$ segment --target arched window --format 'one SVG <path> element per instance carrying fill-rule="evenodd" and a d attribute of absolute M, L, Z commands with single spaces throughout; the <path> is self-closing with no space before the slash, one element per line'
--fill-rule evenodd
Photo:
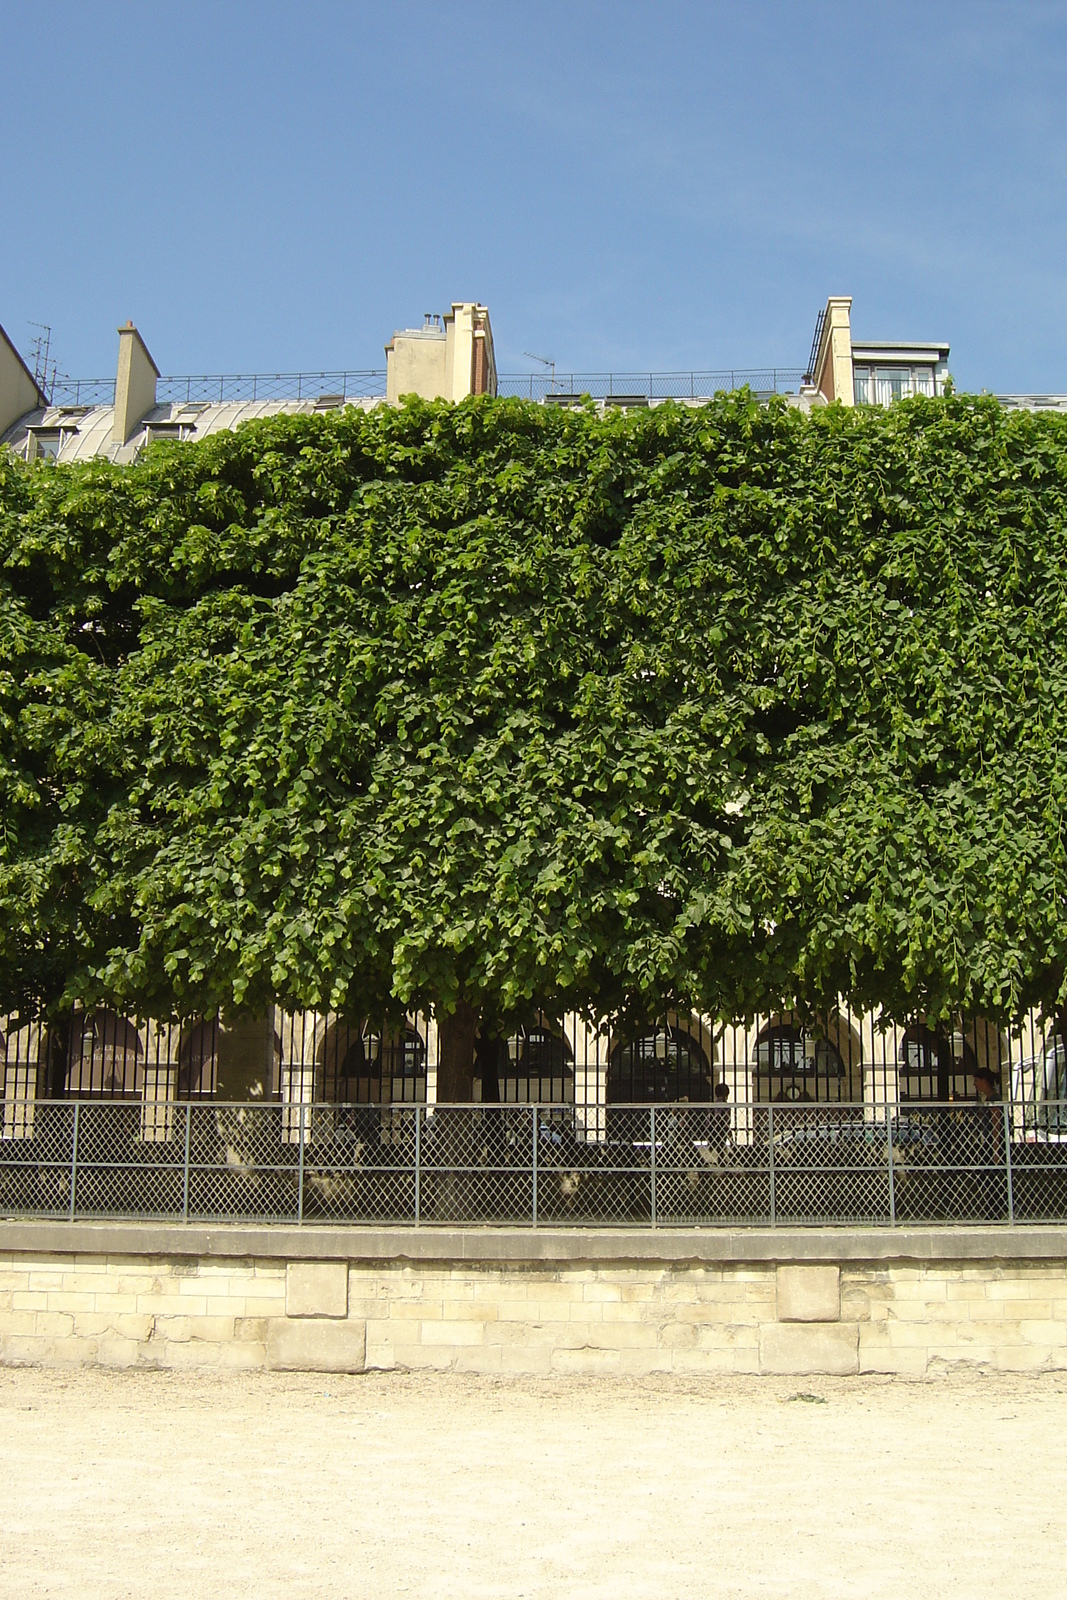
<path fill-rule="evenodd" d="M 944 1102 L 973 1099 L 975 1094 L 973 1074 L 978 1061 L 972 1044 L 959 1029 L 933 1028 L 923 1023 L 916 1023 L 905 1029 L 900 1046 L 898 1065 L 899 1100 L 906 1102 Z"/>
<path fill-rule="evenodd" d="M 565 1035 L 552 1020 L 539 1016 L 535 1022 L 519 1027 L 506 1039 L 479 1037 L 476 1047 L 475 1074 L 475 1095 L 484 1101 L 508 1103 L 574 1104 L 574 1072 L 572 1047 Z"/>
<path fill-rule="evenodd" d="M 177 1096 L 181 1100 L 213 1097 L 216 1091 L 218 1071 L 218 1055 L 220 1030 L 218 1016 L 208 1020 L 201 1020 L 183 1029 L 180 1037 L 178 1056 Z"/>
<path fill-rule="evenodd" d="M 390 1103 L 425 1103 L 427 1090 L 427 1044 L 418 1028 L 408 1022 L 402 1029 L 386 1033 L 380 1036 L 370 1035 L 369 1040 L 378 1039 L 378 1070 L 383 1089 L 383 1099 Z"/>
<path fill-rule="evenodd" d="M 413 1024 L 381 1033 L 371 1030 L 370 1026 L 340 1022 L 331 1026 L 324 1047 L 324 1098 L 331 1103 L 355 1105 L 388 1105 L 398 1103 L 426 1103 L 427 1053 L 425 1039 Z"/>
<path fill-rule="evenodd" d="M 714 1094 L 714 1079 L 709 1055 L 698 1038 L 685 1026 L 663 1024 L 635 1038 L 617 1043 L 609 1056 L 607 1094 L 608 1104 L 649 1104 L 681 1101 L 710 1102 Z"/>
<path fill-rule="evenodd" d="M 136 1025 L 111 1010 L 101 1009 L 76 1016 L 72 1033 L 67 1078 L 67 1093 L 74 1095 L 97 1095 L 124 1098 L 140 1097 L 142 1085 L 143 1048 Z"/>
<path fill-rule="evenodd" d="M 764 1027 L 757 1036 L 752 1064 L 756 1101 L 762 1103 L 804 1103 L 848 1100 L 851 1096 L 850 1079 L 837 1044 L 791 1021 L 777 1020 Z"/>

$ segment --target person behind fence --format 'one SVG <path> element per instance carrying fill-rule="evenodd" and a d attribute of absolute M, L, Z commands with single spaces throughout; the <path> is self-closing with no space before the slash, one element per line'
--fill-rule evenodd
<path fill-rule="evenodd" d="M 725 1156 L 731 1140 L 732 1132 L 732 1121 L 730 1108 L 727 1104 L 730 1092 L 728 1084 L 723 1080 L 715 1084 L 713 1093 L 715 1103 L 709 1111 L 709 1149 L 719 1161 Z"/>

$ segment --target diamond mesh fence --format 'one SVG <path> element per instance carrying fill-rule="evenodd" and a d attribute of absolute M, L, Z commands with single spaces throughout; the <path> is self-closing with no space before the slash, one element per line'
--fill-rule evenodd
<path fill-rule="evenodd" d="M 161 1023 L 101 1007 L 50 1020 L 0 1017 L 0 1215 L 344 1224 L 674 1226 L 1067 1222 L 1067 1015 L 1032 1016 L 1008 1031 L 980 1018 L 886 1022 L 844 1004 L 820 1018 L 780 1011 L 739 1023 L 682 1011 L 626 1028 L 534 1009 L 511 1028 L 477 1038 L 470 1106 L 436 1105 L 439 1038 L 433 1019 L 413 1014 L 382 1027 L 360 1018 L 272 1010 L 259 1018 L 196 1017 Z"/>
<path fill-rule="evenodd" d="M 724 1108 L 721 1103 L 615 1106 L 599 1126 L 583 1120 L 572 1105 L 506 1104 L 460 1106 L 303 1104 L 144 1103 L 131 1099 L 23 1102 L 21 1122 L 9 1121 L 0 1144 L 0 1213 L 9 1217 L 149 1219 L 210 1222 L 635 1226 L 781 1226 L 1057 1222 L 1067 1221 L 1067 1108 L 1057 1103 L 1052 1127 L 1028 1127 L 1016 1108 L 1000 1103 L 777 1105 Z"/>

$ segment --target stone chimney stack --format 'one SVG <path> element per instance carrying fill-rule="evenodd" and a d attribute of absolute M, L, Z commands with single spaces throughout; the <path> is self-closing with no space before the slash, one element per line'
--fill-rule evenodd
<path fill-rule="evenodd" d="M 422 328 L 397 330 L 387 347 L 387 400 L 397 402 L 403 394 L 414 394 L 426 399 L 441 398 L 457 402 L 473 394 L 496 394 L 497 376 L 488 307 L 475 302 L 455 302 L 443 317 L 427 314 Z"/>
<path fill-rule="evenodd" d="M 143 340 L 132 322 L 128 321 L 126 325 L 119 328 L 119 349 L 112 442 L 124 446 L 137 430 L 146 415 L 156 404 L 156 382 L 159 376 L 158 370 Z"/>
<path fill-rule="evenodd" d="M 829 297 L 824 315 L 820 340 L 812 380 L 815 387 L 829 403 L 836 400 L 849 408 L 855 404 L 850 321 L 851 297 Z"/>

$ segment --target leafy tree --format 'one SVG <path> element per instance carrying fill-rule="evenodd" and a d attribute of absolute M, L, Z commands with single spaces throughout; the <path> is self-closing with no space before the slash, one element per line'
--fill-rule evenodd
<path fill-rule="evenodd" d="M 87 898 L 93 842 L 110 800 L 123 793 L 107 728 L 115 665 L 137 644 L 131 592 L 112 578 L 110 531 L 122 482 L 105 463 L 74 476 L 43 464 L 30 467 L 0 452 L 0 1009 L 32 1015 L 41 1007 L 57 1010 L 93 944 L 93 916 Z"/>
<path fill-rule="evenodd" d="M 964 1007 L 999 1017 L 1063 1000 L 1064 967 L 1063 749 L 1067 438 L 1063 423 L 960 397 L 808 416 L 740 394 L 704 406 L 602 416 L 493 400 L 269 420 L 192 445 L 158 445 L 130 468 L 4 470 L 3 712 L 16 748 L 4 774 L 5 855 L 0 859 L 0 933 L 8 994 L 41 983 L 166 1011 L 279 1001 L 383 1018 L 410 1006 L 435 1009 L 442 1023 L 441 1099 L 467 1097 L 476 1028 L 498 1028 L 531 1004 L 647 1015 L 673 1000 L 723 1015 L 838 998 L 943 1018 Z"/>

